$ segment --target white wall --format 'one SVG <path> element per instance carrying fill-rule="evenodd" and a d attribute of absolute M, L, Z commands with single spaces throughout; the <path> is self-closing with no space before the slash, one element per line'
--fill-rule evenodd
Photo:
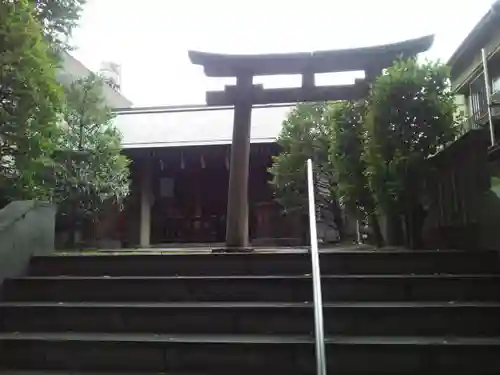
<path fill-rule="evenodd" d="M 462 115 L 463 115 L 467 117 L 471 115 L 469 111 L 467 98 L 464 96 L 466 95 L 458 94 L 456 95 L 455 96 L 455 103 L 457 106 L 460 113 L 461 111 Z"/>
<path fill-rule="evenodd" d="M 92 72 L 84 66 L 81 62 L 74 58 L 69 54 L 65 52 L 62 58 L 62 68 L 57 73 L 57 78 L 60 83 L 70 83 L 77 79 L 85 77 L 89 75 Z M 121 94 L 106 84 L 105 83 L 103 91 L 108 105 L 113 108 L 127 108 L 132 106 L 131 102 Z"/>

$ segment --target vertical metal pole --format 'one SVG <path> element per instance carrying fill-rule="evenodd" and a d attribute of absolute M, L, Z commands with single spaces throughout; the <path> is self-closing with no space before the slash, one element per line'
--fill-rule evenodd
<path fill-rule="evenodd" d="M 483 72 L 485 82 L 486 94 L 487 106 L 489 126 L 490 130 L 491 143 L 492 147 L 496 142 L 495 138 L 494 125 L 492 119 L 491 96 L 491 85 L 489 77 L 488 67 L 487 54 L 485 49 L 483 48 L 481 51 L 482 54 Z"/>
<path fill-rule="evenodd" d="M 317 359 L 317 375 L 326 375 L 326 362 L 324 336 L 323 313 L 323 307 L 321 285 L 321 274 L 319 260 L 319 254 L 317 238 L 316 215 L 314 193 L 313 176 L 312 161 L 308 158 L 307 163 L 308 195 L 309 209 L 310 234 L 312 269 L 313 287 L 314 303 L 315 325 L 316 361 Z"/>

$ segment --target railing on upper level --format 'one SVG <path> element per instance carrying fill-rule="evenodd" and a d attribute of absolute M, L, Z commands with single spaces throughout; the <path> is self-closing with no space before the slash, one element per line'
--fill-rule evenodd
<path fill-rule="evenodd" d="M 472 130 L 479 129 L 485 127 L 489 128 L 491 141 L 491 146 L 496 144 L 497 131 L 493 119 L 500 117 L 499 87 L 500 77 L 498 77 L 498 72 L 500 60 L 495 60 L 494 64 L 497 68 L 492 70 L 497 73 L 494 77 L 490 76 L 490 71 L 489 66 L 492 61 L 488 59 L 485 49 L 482 49 L 482 69 L 468 85 L 469 89 L 469 107 L 472 114 L 469 118 L 464 121 L 460 130 L 459 135 L 460 136 Z"/>
<path fill-rule="evenodd" d="M 484 75 L 481 73 L 469 84 L 470 90 L 469 96 L 470 98 L 470 110 L 472 114 L 472 118 L 478 122 L 484 122 L 486 119 L 488 111 L 488 103 L 484 78 Z"/>
<path fill-rule="evenodd" d="M 309 211 L 310 237 L 311 248 L 310 252 L 312 264 L 313 293 L 314 299 L 314 312 L 316 355 L 317 375 L 326 375 L 326 365 L 325 348 L 324 335 L 323 312 L 323 306 L 321 286 L 321 276 L 318 245 L 316 222 L 316 211 L 314 194 L 313 171 L 312 162 L 310 158 L 307 162 L 308 201 Z"/>

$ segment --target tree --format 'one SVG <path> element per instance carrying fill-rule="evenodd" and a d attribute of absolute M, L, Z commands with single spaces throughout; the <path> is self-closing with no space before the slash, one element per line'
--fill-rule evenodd
<path fill-rule="evenodd" d="M 49 43 L 57 49 L 69 49 L 68 41 L 72 33 L 72 30 L 76 27 L 84 6 L 87 0 L 29 0 L 35 11 L 36 16 L 42 26 L 45 37 L 48 39 Z"/>
<path fill-rule="evenodd" d="M 18 199 L 49 198 L 51 194 L 50 187 L 46 180 L 46 168 L 52 164 L 51 157 L 54 146 L 53 139 L 57 138 L 58 129 L 57 125 L 62 93 L 56 79 L 54 61 L 49 57 L 47 45 L 43 38 L 40 27 L 27 0 L 0 1 L 0 189 L 3 200 Z"/>
<path fill-rule="evenodd" d="M 368 185 L 368 181 L 365 173 L 367 165 L 363 157 L 364 151 L 364 133 L 363 122 L 366 110 L 366 103 L 362 101 L 358 102 L 340 101 L 332 105 L 328 114 L 328 121 L 332 127 L 332 134 L 330 148 L 330 162 L 333 166 L 337 179 L 337 195 L 341 204 L 347 211 L 356 216 L 359 221 L 364 222 L 367 218 L 373 232 L 375 242 L 379 247 L 383 245 L 383 239 L 378 221 L 375 203 Z"/>
<path fill-rule="evenodd" d="M 365 124 L 366 128 L 366 151 L 367 175 L 370 188 L 375 197 L 380 210 L 388 217 L 392 235 L 389 241 L 393 244 L 400 244 L 404 241 L 402 237 L 401 216 L 404 220 L 407 237 L 406 242 L 419 247 L 419 232 L 423 223 L 423 210 L 418 201 L 421 183 L 425 179 L 429 166 L 427 159 L 454 138 L 455 130 L 458 125 L 455 115 L 456 107 L 453 94 L 450 89 L 449 72 L 446 66 L 439 63 L 419 63 L 415 58 L 396 62 L 376 79 L 371 90 Z"/>
<path fill-rule="evenodd" d="M 335 187 L 334 174 L 328 159 L 331 129 L 326 117 L 330 104 L 326 103 L 316 103 L 314 104 L 298 104 L 289 114 L 283 125 L 282 129 L 277 141 L 281 148 L 281 153 L 273 159 L 273 164 L 269 171 L 273 177 L 271 183 L 274 187 L 277 200 L 287 212 L 296 211 L 302 214 L 306 214 L 308 209 L 306 167 L 307 159 L 312 158 L 315 170 L 315 181 L 316 203 L 320 210 L 320 215 L 327 223 L 336 227 L 342 235 L 342 222 L 338 203 L 335 197 Z"/>
<path fill-rule="evenodd" d="M 106 106 L 102 91 L 104 81 L 94 74 L 71 83 L 65 90 L 66 102 L 63 112 L 63 123 L 64 129 L 58 143 L 59 149 L 55 156 L 56 161 L 54 198 L 59 204 L 59 212 L 70 219 L 72 223 L 72 234 L 77 229 L 77 225 L 82 219 L 92 217 L 110 205 L 121 205 L 124 199 L 129 193 L 129 161 L 121 152 L 121 135 L 112 123 L 113 115 L 110 108 Z"/>

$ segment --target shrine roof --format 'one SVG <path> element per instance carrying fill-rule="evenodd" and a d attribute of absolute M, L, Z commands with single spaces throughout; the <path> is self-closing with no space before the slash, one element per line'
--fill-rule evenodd
<path fill-rule="evenodd" d="M 192 63 L 203 66 L 207 76 L 216 77 L 223 77 L 236 76 L 237 72 L 246 71 L 256 75 L 293 74 L 300 74 L 306 72 L 322 73 L 340 71 L 364 70 L 373 66 L 377 68 L 389 66 L 399 56 L 407 57 L 414 56 L 429 49 L 434 41 L 434 35 L 430 35 L 422 37 L 389 44 L 358 48 L 320 51 L 292 53 L 245 55 L 220 54 L 196 51 L 189 51 L 189 56 Z"/>
<path fill-rule="evenodd" d="M 122 133 L 123 138 L 122 145 L 124 149 L 141 148 L 192 146 L 232 144 L 233 116 L 233 107 L 208 107 L 203 105 L 197 106 L 131 108 L 117 110 L 114 124 Z M 275 141 L 281 129 L 282 123 L 291 109 L 290 105 L 266 105 L 253 107 L 251 126 L 251 143 L 270 143 Z"/>

